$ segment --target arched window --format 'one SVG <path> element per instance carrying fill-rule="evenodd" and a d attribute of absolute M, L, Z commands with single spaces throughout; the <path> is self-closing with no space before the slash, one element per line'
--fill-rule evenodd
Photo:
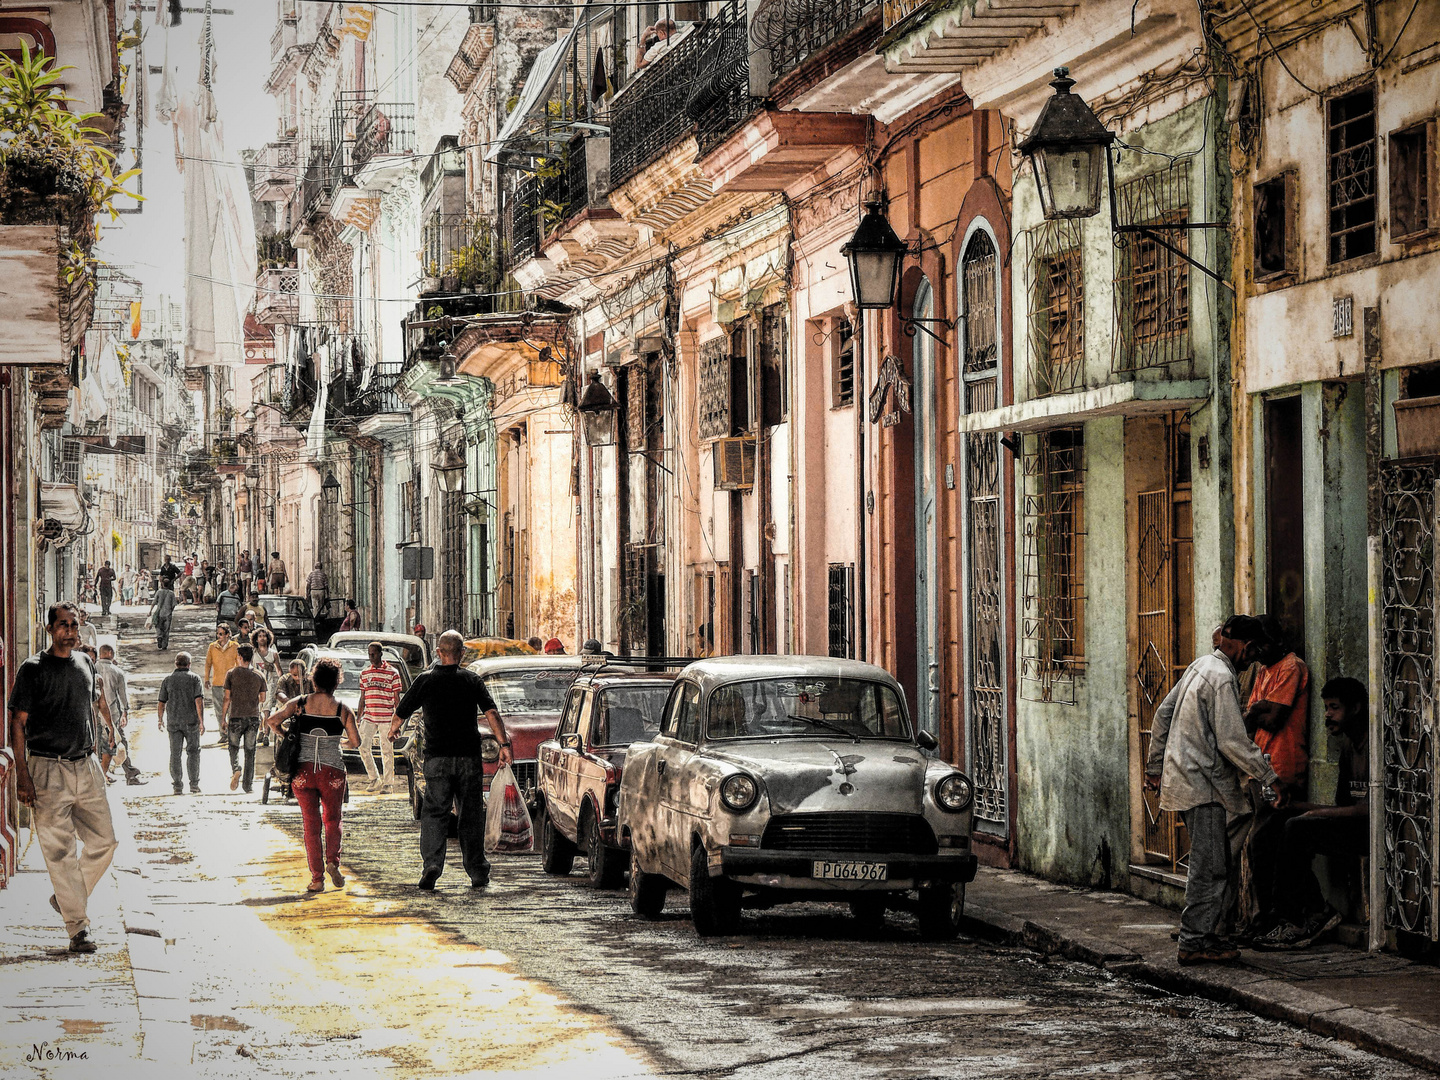
<path fill-rule="evenodd" d="M 962 260 L 962 316 L 964 320 L 964 371 L 969 374 L 994 370 L 998 362 L 998 337 L 996 283 L 996 250 L 988 232 L 983 229 L 976 229 L 967 244 Z"/>

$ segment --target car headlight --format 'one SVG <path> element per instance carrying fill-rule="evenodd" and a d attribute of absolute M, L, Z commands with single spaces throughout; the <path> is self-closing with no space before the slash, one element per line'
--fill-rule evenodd
<path fill-rule="evenodd" d="M 499 761 L 499 744 L 495 739 L 488 737 L 482 738 L 482 761 L 486 763 L 493 763 Z"/>
<path fill-rule="evenodd" d="M 747 810 L 756 802 L 759 792 L 759 785 L 751 776 L 741 773 L 735 773 L 726 778 L 720 786 L 720 798 L 727 808 L 737 813 Z"/>
<path fill-rule="evenodd" d="M 962 811 L 970 805 L 973 795 L 972 783 L 964 775 L 956 773 L 945 777 L 936 784 L 934 793 L 936 802 L 943 810 L 954 812 Z"/>

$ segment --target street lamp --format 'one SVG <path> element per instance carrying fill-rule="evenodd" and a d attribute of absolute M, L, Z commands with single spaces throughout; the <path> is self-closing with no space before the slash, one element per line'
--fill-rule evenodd
<path fill-rule="evenodd" d="M 589 381 L 576 407 L 582 419 L 586 442 L 592 447 L 615 445 L 616 439 L 616 420 L 619 404 L 602 381 L 598 372 L 590 372 Z"/>
<path fill-rule="evenodd" d="M 853 237 L 841 250 L 850 265 L 853 293 L 857 306 L 862 309 L 886 309 L 894 306 L 903 258 L 909 251 L 908 245 L 898 237 L 885 215 L 883 202 L 877 195 L 866 202 L 866 211 Z"/>
<path fill-rule="evenodd" d="M 338 503 L 341 491 L 341 486 L 332 470 L 328 470 L 322 485 L 322 492 L 327 502 Z"/>
<path fill-rule="evenodd" d="M 444 383 L 455 383 L 458 364 L 456 355 L 450 350 L 450 345 L 444 338 L 439 343 L 442 352 L 438 364 L 438 373 L 437 382 Z"/>
<path fill-rule="evenodd" d="M 442 490 L 448 493 L 462 492 L 466 466 L 465 457 L 461 451 L 453 446 L 447 445 L 437 461 L 432 464 L 432 468 L 437 474 Z"/>
<path fill-rule="evenodd" d="M 1099 211 L 1103 158 L 1115 139 L 1082 98 L 1070 91 L 1074 84 L 1067 67 L 1057 67 L 1051 85 L 1056 93 L 1045 102 L 1033 129 L 1017 148 L 1031 160 L 1044 216 L 1047 220 L 1092 217 Z"/>

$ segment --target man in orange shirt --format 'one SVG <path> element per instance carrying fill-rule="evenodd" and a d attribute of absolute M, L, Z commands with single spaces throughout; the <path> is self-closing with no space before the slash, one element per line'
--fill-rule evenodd
<path fill-rule="evenodd" d="M 1308 724 L 1309 674 L 1307 666 L 1289 647 L 1283 627 L 1275 616 L 1265 615 L 1259 618 L 1268 639 L 1260 653 L 1260 667 L 1249 698 L 1245 721 L 1261 751 L 1270 755 L 1272 767 L 1287 789 L 1293 792 L 1305 793 L 1308 770 Z"/>

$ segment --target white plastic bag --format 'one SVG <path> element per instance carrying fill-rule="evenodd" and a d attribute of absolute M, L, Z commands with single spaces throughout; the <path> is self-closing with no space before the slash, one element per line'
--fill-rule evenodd
<path fill-rule="evenodd" d="M 492 777 L 487 803 L 485 845 L 486 853 L 512 854 L 529 853 L 533 847 L 533 825 L 523 796 L 510 766 L 501 766 Z"/>

